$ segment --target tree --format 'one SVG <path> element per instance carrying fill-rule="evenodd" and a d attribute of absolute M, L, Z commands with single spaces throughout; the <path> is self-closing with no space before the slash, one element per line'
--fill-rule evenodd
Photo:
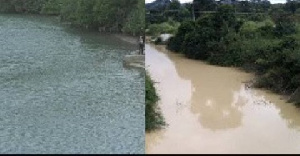
<path fill-rule="evenodd" d="M 299 3 L 300 1 L 298 0 L 287 0 L 286 3 L 285 7 L 286 11 L 288 11 L 294 14 L 295 14 L 296 11 L 299 7 Z"/>
<path fill-rule="evenodd" d="M 51 15 L 59 15 L 62 21 L 66 21 L 74 25 L 91 29 L 98 29 L 99 27 L 103 27 L 108 28 L 103 31 L 121 32 L 122 29 L 124 32 L 134 34 L 141 33 L 144 28 L 145 18 L 144 20 L 145 13 L 144 9 L 145 5 L 143 0 L 0 0 L 0 11 L 3 12 L 29 13 Z"/>
<path fill-rule="evenodd" d="M 15 12 L 16 11 L 14 6 L 11 2 L 13 1 L 10 0 L 0 0 L 0 5 L 1 3 L 0 8 L 0 12 L 10 12 L 8 13 Z"/>
<path fill-rule="evenodd" d="M 171 2 L 168 6 L 167 9 L 170 10 L 179 10 L 181 7 L 181 2 L 180 4 L 179 0 L 171 0 Z"/>
<path fill-rule="evenodd" d="M 264 0 L 261 2 L 261 6 L 263 10 L 264 11 L 266 11 L 264 12 L 268 11 L 269 8 L 271 8 L 271 4 L 269 0 Z"/>
<path fill-rule="evenodd" d="M 127 22 L 126 20 L 123 30 L 123 32 L 130 33 L 132 33 L 132 35 L 137 35 L 135 34 L 143 35 L 145 28 L 145 3 L 142 1 L 138 1 L 137 6 L 136 4 L 135 9 L 133 9 L 127 18 Z"/>
<path fill-rule="evenodd" d="M 45 4 L 41 11 L 42 14 L 53 15 L 60 15 L 61 8 L 62 2 L 61 0 L 48 0 Z"/>
<path fill-rule="evenodd" d="M 249 1 L 244 1 L 246 0 L 242 1 L 239 3 L 238 2 L 237 9 L 240 13 L 241 12 L 251 12 L 251 5 Z"/>
<path fill-rule="evenodd" d="M 217 5 L 216 4 L 215 0 L 193 0 L 194 7 L 196 11 L 211 11 L 215 10 Z"/>

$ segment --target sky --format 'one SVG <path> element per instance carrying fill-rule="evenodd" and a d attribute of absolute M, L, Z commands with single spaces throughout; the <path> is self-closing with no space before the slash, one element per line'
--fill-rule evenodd
<path fill-rule="evenodd" d="M 277 3 L 284 3 L 287 1 L 285 0 L 269 0 L 272 4 Z M 191 2 L 194 0 L 179 0 L 181 3 Z M 147 4 L 148 3 L 155 1 L 156 0 L 145 0 Z"/>

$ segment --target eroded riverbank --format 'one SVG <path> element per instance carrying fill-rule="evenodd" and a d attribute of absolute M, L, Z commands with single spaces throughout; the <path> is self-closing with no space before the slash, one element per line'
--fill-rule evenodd
<path fill-rule="evenodd" d="M 233 68 L 220 67 L 209 65 L 200 61 L 190 60 L 180 55 L 169 52 L 161 46 L 146 45 L 146 66 L 153 80 L 157 82 L 156 87 L 161 100 L 159 105 L 168 127 L 165 129 L 146 134 L 146 153 L 300 153 L 300 110 L 293 105 L 280 98 L 280 96 L 266 91 L 249 88 L 244 84 L 253 78 L 252 74 L 246 73 Z"/>

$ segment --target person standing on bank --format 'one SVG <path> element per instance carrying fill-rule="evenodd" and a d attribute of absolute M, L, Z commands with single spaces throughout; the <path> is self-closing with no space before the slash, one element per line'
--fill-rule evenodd
<path fill-rule="evenodd" d="M 140 52 L 139 50 L 140 53 L 139 54 L 143 55 L 144 53 L 144 41 L 143 36 L 140 36 L 139 43 Z"/>

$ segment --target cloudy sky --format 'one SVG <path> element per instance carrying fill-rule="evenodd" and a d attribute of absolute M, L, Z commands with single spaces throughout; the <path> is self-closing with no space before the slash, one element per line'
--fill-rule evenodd
<path fill-rule="evenodd" d="M 271 3 L 284 3 L 287 1 L 285 0 L 270 0 Z M 192 0 L 178 0 L 182 3 L 194 1 Z M 155 0 L 145 0 L 147 4 L 148 3 L 152 2 Z"/>

